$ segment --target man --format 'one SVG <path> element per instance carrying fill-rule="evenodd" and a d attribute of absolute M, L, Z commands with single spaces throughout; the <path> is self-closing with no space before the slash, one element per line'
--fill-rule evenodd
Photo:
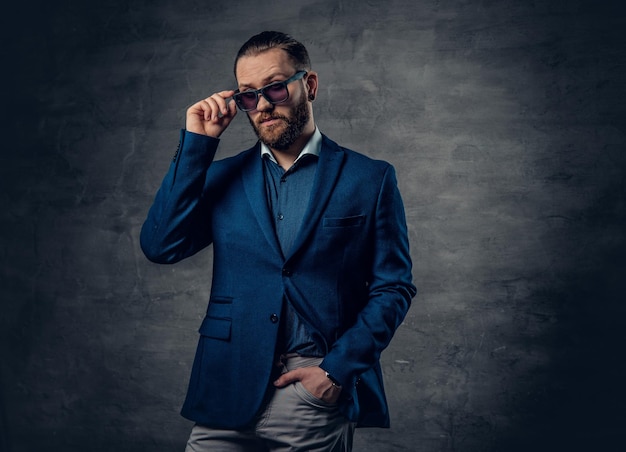
<path fill-rule="evenodd" d="M 158 263 L 175 263 L 212 244 L 214 252 L 211 297 L 200 330 L 200 337 L 182 415 L 196 422 L 187 445 L 187 451 L 268 451 L 289 450 L 350 451 L 354 426 L 388 427 L 389 421 L 379 358 L 406 314 L 416 290 L 411 281 L 411 265 L 404 212 L 392 166 L 339 146 L 317 130 L 311 109 L 318 92 L 318 75 L 312 70 L 306 48 L 290 36 L 276 32 L 262 32 L 245 43 L 234 60 L 238 89 L 221 91 L 191 106 L 186 113 L 186 130 L 182 131 L 178 150 L 140 233 L 142 249 L 149 259 Z M 237 114 L 237 107 L 245 112 L 260 142 L 235 157 L 214 161 L 218 139 Z"/>

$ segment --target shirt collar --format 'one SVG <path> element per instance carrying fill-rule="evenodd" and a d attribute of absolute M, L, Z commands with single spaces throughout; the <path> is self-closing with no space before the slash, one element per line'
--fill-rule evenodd
<path fill-rule="evenodd" d="M 306 144 L 294 162 L 294 163 L 301 159 L 305 155 L 310 154 L 319 157 L 321 150 L 322 139 L 322 135 L 316 125 L 314 134 L 312 136 Z M 271 161 L 277 164 L 276 159 L 267 145 L 261 142 L 261 157 L 267 156 Z"/>

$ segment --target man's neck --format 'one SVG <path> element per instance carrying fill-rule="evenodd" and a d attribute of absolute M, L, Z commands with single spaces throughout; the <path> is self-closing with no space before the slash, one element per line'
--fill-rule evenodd
<path fill-rule="evenodd" d="M 278 164 L 286 171 L 292 167 L 295 161 L 315 132 L 315 124 L 312 122 L 292 144 L 288 149 L 280 150 L 270 147 L 271 150 Z"/>

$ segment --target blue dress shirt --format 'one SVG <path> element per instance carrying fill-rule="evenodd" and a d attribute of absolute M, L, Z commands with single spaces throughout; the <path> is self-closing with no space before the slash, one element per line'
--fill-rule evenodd
<path fill-rule="evenodd" d="M 300 229 L 309 201 L 317 167 L 322 138 L 318 128 L 303 149 L 291 167 L 286 171 L 279 165 L 270 150 L 265 144 L 261 144 L 261 152 L 264 162 L 265 183 L 267 192 L 268 205 L 273 219 L 277 237 L 284 255 L 288 253 L 292 246 Z M 323 356 L 322 350 L 312 339 L 303 321 L 287 298 L 285 297 L 282 327 L 278 353 L 283 354 L 296 353 L 303 356 Z"/>

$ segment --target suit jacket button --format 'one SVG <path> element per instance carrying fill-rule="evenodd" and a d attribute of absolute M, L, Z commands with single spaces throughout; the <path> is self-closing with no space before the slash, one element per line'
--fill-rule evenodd
<path fill-rule="evenodd" d="M 278 315 L 274 313 L 272 315 L 271 313 L 270 319 L 272 323 L 277 323 L 279 319 Z"/>
<path fill-rule="evenodd" d="M 287 268 L 283 268 L 282 271 L 283 276 L 291 276 L 292 274 L 291 270 Z"/>

